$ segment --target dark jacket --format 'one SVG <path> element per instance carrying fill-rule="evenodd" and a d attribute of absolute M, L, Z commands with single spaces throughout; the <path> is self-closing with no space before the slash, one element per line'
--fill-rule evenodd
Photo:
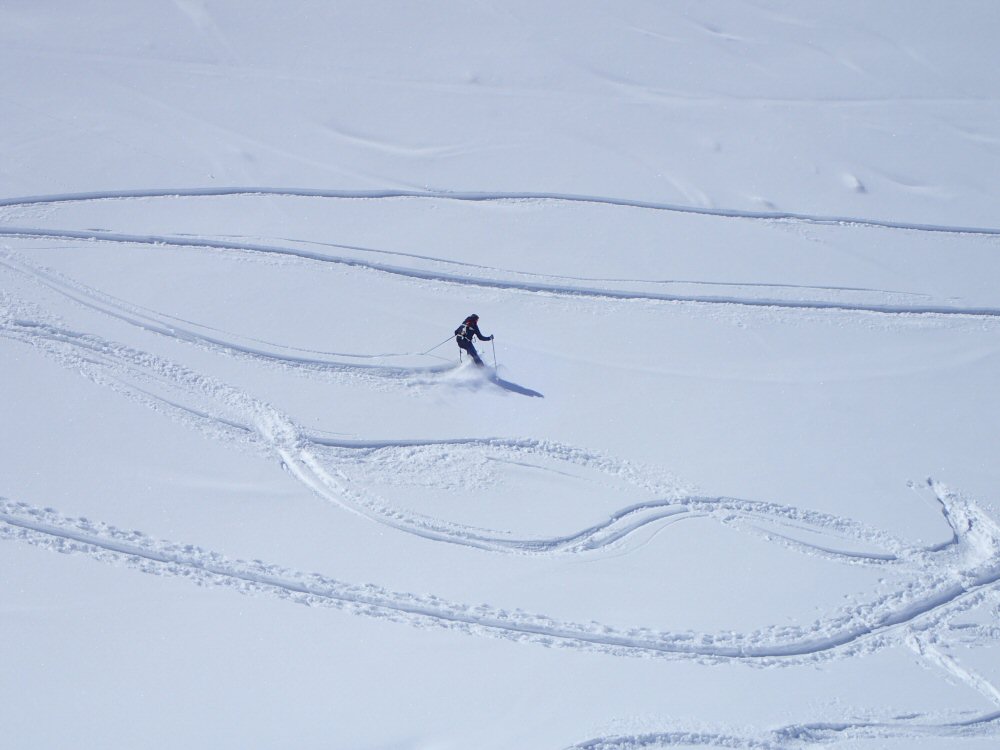
<path fill-rule="evenodd" d="M 474 337 L 478 337 L 482 341 L 492 340 L 492 336 L 488 337 L 484 336 L 478 327 L 478 322 L 470 317 L 466 319 L 463 324 L 454 332 L 460 345 L 464 342 L 470 344 L 472 343 Z"/>

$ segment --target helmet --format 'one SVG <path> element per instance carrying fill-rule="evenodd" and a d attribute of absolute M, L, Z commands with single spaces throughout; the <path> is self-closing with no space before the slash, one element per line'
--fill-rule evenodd
<path fill-rule="evenodd" d="M 472 315 L 468 316 L 469 318 L 474 320 L 478 320 L 479 318 L 478 314 L 470 314 Z"/>

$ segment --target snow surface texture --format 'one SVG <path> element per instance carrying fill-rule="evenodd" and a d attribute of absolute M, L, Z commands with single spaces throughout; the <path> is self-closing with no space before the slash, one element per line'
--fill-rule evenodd
<path fill-rule="evenodd" d="M 8 3 L 1 6 L 0 338 L 4 392 L 0 417 L 0 615 L 6 647 L 0 690 L 0 736 L 5 747 L 628 748 L 994 748 L 1000 740 L 1000 439 L 1000 221 L 1000 66 L 996 66 L 997 4 L 817 2 L 523 3 L 175 3 Z M 489 368 L 461 362 L 450 332 L 473 310 L 496 341 L 477 344 Z"/>

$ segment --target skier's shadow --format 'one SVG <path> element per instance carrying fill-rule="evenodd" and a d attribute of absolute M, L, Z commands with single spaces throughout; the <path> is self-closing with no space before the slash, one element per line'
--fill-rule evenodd
<path fill-rule="evenodd" d="M 539 392 L 500 378 L 494 371 L 491 377 L 492 382 L 505 390 L 525 396 L 544 398 L 543 394 Z"/>

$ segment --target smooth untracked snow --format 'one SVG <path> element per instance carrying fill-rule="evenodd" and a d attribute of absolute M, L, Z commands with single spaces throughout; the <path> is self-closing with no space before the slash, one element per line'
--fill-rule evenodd
<path fill-rule="evenodd" d="M 7 4 L 0 8 L 0 362 L 0 621 L 6 646 L 0 688 L 0 742 L 4 747 L 407 748 L 994 748 L 1000 738 L 1000 397 L 999 75 L 995 49 L 1000 10 L 994 3 L 719 2 L 619 3 L 177 3 Z M 472 311 L 494 342 L 476 342 L 488 368 L 461 362 L 451 332 Z"/>

